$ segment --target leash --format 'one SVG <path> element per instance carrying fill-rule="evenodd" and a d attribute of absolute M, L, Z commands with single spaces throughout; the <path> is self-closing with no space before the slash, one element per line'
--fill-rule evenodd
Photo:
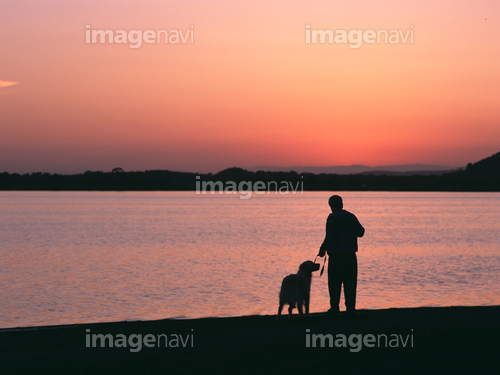
<path fill-rule="evenodd" d="M 320 278 L 323 275 L 326 262 L 327 256 L 325 252 L 325 255 L 324 262 L 322 268 L 320 272 Z M 318 256 L 319 255 L 316 255 L 314 262 L 315 264 Z"/>

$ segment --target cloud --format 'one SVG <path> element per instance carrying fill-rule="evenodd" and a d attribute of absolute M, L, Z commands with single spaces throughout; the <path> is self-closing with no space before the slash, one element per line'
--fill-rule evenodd
<path fill-rule="evenodd" d="M 16 85 L 20 83 L 20 82 L 4 81 L 0 80 L 0 88 Z"/>

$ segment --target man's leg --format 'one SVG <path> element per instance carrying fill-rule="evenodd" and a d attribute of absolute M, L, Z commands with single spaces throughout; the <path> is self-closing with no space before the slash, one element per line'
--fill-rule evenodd
<path fill-rule="evenodd" d="M 347 312 L 354 313 L 355 309 L 356 301 L 357 277 L 358 270 L 357 263 L 357 258 L 355 253 L 350 254 L 345 254 L 346 256 L 344 264 L 345 269 L 344 284 L 344 291 L 345 301 Z"/>
<path fill-rule="evenodd" d="M 336 314 L 339 310 L 339 305 L 341 292 L 342 282 L 342 275 L 341 262 L 337 259 L 337 255 L 333 255 L 329 257 L 328 274 L 328 289 L 329 287 L 331 313 Z"/>

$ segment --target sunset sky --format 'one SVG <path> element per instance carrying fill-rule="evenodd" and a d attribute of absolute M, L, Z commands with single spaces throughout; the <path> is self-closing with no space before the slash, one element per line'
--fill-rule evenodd
<path fill-rule="evenodd" d="M 215 172 L 231 166 L 250 167 L 259 165 L 312 166 L 363 164 L 372 166 L 417 163 L 462 166 L 500 152 L 500 3 L 496 0 L 350 1 L 219 0 L 135 0 L 125 1 L 3 0 L 0 9 L 0 172 L 44 172 L 75 173 L 91 170 L 108 171 L 116 167 L 131 170 L 165 169 L 198 172 Z M 410 30 L 413 24 L 414 44 L 364 44 L 356 50 L 345 44 L 306 44 L 306 24 L 312 29 L 353 30 Z M 194 30 L 194 44 L 144 44 L 139 48 L 130 48 L 128 44 L 86 44 L 86 25 L 98 30 Z"/>

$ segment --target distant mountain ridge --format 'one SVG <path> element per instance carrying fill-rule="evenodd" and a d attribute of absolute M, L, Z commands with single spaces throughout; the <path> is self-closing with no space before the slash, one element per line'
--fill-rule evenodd
<path fill-rule="evenodd" d="M 199 191 L 201 182 L 213 182 L 214 190 L 216 185 L 222 190 L 226 181 L 255 187 L 259 184 L 287 182 L 295 186 L 303 187 L 304 191 L 479 191 L 500 192 L 500 152 L 475 163 L 468 164 L 466 168 L 460 168 L 441 174 L 426 175 L 417 171 L 422 169 L 422 165 L 416 165 L 414 172 L 390 172 L 374 171 L 377 167 L 368 167 L 373 170 L 362 173 L 322 173 L 321 168 L 319 173 L 290 171 L 251 171 L 236 167 L 228 168 L 217 173 L 200 174 L 189 172 L 176 172 L 165 170 L 154 170 L 139 172 L 127 172 L 120 168 L 114 168 L 111 172 L 89 171 L 82 174 L 66 175 L 43 173 L 20 174 L 0 173 L 0 190 L 105 191 Z M 408 165 L 397 168 L 409 169 Z M 440 166 L 430 166 L 435 168 Z"/>
<path fill-rule="evenodd" d="M 469 163 L 467 166 L 465 171 L 470 175 L 480 175 L 489 176 L 493 177 L 497 179 L 500 177 L 500 152 L 499 152 L 489 157 L 484 159 L 483 159 L 475 163 Z"/>
<path fill-rule="evenodd" d="M 394 175 L 418 174 L 425 175 L 438 175 L 452 171 L 455 169 L 448 166 L 421 164 L 406 164 L 404 165 L 374 166 L 376 167 L 361 165 L 339 166 L 326 166 L 322 167 L 302 166 L 292 166 L 288 167 L 272 166 L 259 166 L 249 169 L 252 171 L 288 172 L 290 171 L 294 171 L 298 173 L 310 173 L 319 174 L 323 173 L 328 174 L 372 174 L 381 175 L 379 174 Z"/>

